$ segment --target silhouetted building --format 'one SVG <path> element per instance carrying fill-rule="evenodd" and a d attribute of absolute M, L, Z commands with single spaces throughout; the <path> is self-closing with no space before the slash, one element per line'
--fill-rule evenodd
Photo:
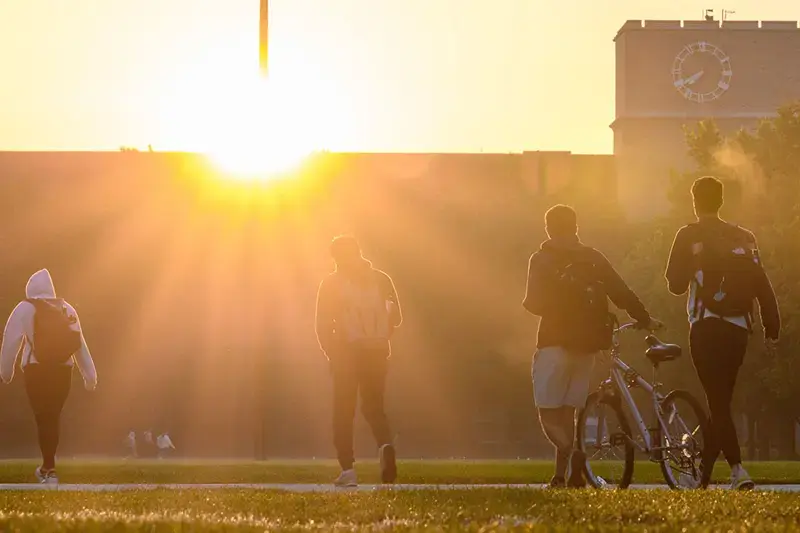
<path fill-rule="evenodd" d="M 796 21 L 684 21 L 628 20 L 616 35 L 616 115 L 612 127 L 614 134 L 614 154 L 617 160 L 619 194 L 622 205 L 631 214 L 643 216 L 665 209 L 669 169 L 686 170 L 689 164 L 682 127 L 707 118 L 714 118 L 723 132 L 732 132 L 742 128 L 754 128 L 760 119 L 774 116 L 778 107 L 800 97 L 800 32 Z"/>

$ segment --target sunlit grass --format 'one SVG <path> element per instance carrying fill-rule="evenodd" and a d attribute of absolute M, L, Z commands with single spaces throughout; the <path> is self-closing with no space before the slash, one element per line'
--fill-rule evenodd
<path fill-rule="evenodd" d="M 772 493 L 686 492 L 542 491 L 482 489 L 446 492 L 430 491 L 319 494 L 298 494 L 242 490 L 111 493 L 0 493 L 0 530 L 49 532 L 60 531 L 117 532 L 140 531 L 244 532 L 267 531 L 373 531 L 390 529 L 394 531 L 588 531 L 758 531 L 788 531 L 800 526 L 800 496 Z"/>

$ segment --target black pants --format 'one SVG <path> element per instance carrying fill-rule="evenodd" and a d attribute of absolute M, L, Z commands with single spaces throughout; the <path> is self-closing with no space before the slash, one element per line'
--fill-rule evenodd
<path fill-rule="evenodd" d="M 741 463 L 741 454 L 735 427 L 731 415 L 731 403 L 738 372 L 742 364 L 747 348 L 749 334 L 747 330 L 725 321 L 717 319 L 705 319 L 694 324 L 691 329 L 690 338 L 691 355 L 700 381 L 705 392 L 710 420 L 710 431 L 706 438 L 703 462 L 704 480 L 707 482 L 720 451 L 724 453 L 727 462 L 732 465 Z"/>
<path fill-rule="evenodd" d="M 384 408 L 385 385 L 388 366 L 388 353 L 384 350 L 372 350 L 356 348 L 348 348 L 342 350 L 332 358 L 331 365 L 333 380 L 333 421 L 334 443 L 341 468 L 345 470 L 352 468 L 354 463 L 353 434 L 355 412 L 359 391 L 361 396 L 361 411 L 371 429 L 378 446 L 391 443 L 391 432 Z"/>
<path fill-rule="evenodd" d="M 60 417 L 71 387 L 72 368 L 68 366 L 44 366 L 37 364 L 30 364 L 24 370 L 24 378 L 27 395 L 36 420 L 39 444 L 43 460 L 42 469 L 47 470 L 55 468 L 55 457 L 59 443 Z"/>

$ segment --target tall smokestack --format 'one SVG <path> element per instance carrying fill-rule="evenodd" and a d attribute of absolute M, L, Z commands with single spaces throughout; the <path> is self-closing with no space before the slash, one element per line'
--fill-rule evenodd
<path fill-rule="evenodd" d="M 259 44 L 259 59 L 261 74 L 266 77 L 268 75 L 269 45 L 269 0 L 260 0 L 260 7 Z"/>

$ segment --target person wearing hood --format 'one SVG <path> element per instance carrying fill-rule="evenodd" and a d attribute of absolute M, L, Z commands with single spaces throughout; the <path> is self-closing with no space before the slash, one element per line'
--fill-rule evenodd
<path fill-rule="evenodd" d="M 393 281 L 386 273 L 376 269 L 363 256 L 358 242 L 352 236 L 339 236 L 332 241 L 330 252 L 337 268 L 320 283 L 317 297 L 316 318 L 316 332 L 320 348 L 329 360 L 333 380 L 334 442 L 342 472 L 335 482 L 337 486 L 357 486 L 357 478 L 354 468 L 353 431 L 356 403 L 360 391 L 362 412 L 371 429 L 378 446 L 382 482 L 393 483 L 396 479 L 396 458 L 389 424 L 384 407 L 385 386 L 393 332 L 402 322 L 401 310 Z"/>
<path fill-rule="evenodd" d="M 602 253 L 582 243 L 578 236 L 577 214 L 570 206 L 556 205 L 545 213 L 545 224 L 548 238 L 530 258 L 527 285 L 523 306 L 531 314 L 541 317 L 538 330 L 537 347 L 532 366 L 534 397 L 543 431 L 555 449 L 555 473 L 550 483 L 552 488 L 585 486 L 583 472 L 586 456 L 575 448 L 575 411 L 585 406 L 596 354 L 611 347 L 614 323 L 608 308 L 608 300 L 627 312 L 643 329 L 658 329 L 662 324 L 651 318 L 641 301 L 627 285 Z"/>
<path fill-rule="evenodd" d="M 59 442 L 60 415 L 70 391 L 73 366 L 77 364 L 87 390 L 94 390 L 97 384 L 97 371 L 83 335 L 78 316 L 74 308 L 64 300 L 57 298 L 50 273 L 46 270 L 40 270 L 31 276 L 26 287 L 26 298 L 15 307 L 6 324 L 0 349 L 0 377 L 6 385 L 13 380 L 18 359 L 23 373 L 26 391 L 37 424 L 39 444 L 42 456 L 42 465 L 36 469 L 36 477 L 42 483 L 53 484 L 58 483 L 55 467 L 55 457 Z"/>

